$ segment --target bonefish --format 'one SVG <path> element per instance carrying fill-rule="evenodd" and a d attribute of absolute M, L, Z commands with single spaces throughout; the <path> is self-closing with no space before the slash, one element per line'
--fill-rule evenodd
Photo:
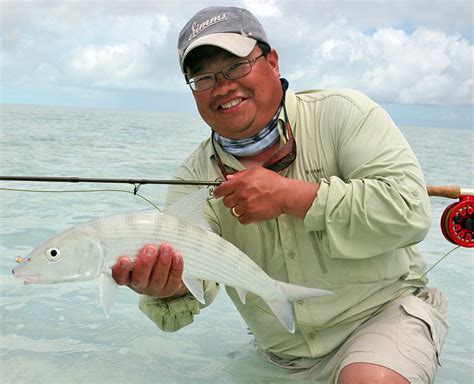
<path fill-rule="evenodd" d="M 205 187 L 186 196 L 160 213 L 156 211 L 138 211 L 97 219 L 72 228 L 53 237 L 34 250 L 12 271 L 14 275 L 29 284 L 40 284 L 99 279 L 100 297 L 107 316 L 114 303 L 119 288 L 111 274 L 111 268 L 117 262 L 117 258 L 123 255 L 134 256 L 146 244 L 168 242 L 182 254 L 184 262 L 183 281 L 188 289 L 199 302 L 204 303 L 203 280 L 213 281 L 236 289 L 242 302 L 245 303 L 246 295 L 248 291 L 262 297 L 289 333 L 295 333 L 295 323 L 291 301 L 333 294 L 323 289 L 304 287 L 274 280 L 244 253 L 235 246 L 212 231 L 203 216 L 203 207 L 209 196 L 209 191 Z"/>

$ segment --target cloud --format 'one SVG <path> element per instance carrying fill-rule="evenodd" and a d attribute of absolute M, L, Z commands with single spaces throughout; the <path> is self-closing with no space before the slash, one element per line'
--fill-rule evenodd
<path fill-rule="evenodd" d="M 381 28 L 372 33 L 365 33 L 349 23 L 347 19 L 339 19 L 323 28 L 307 42 L 300 41 L 308 47 L 307 57 L 300 57 L 300 63 L 296 65 L 289 64 L 287 73 L 290 80 L 298 87 L 307 87 L 309 82 L 314 88 L 339 87 L 350 87 L 358 89 L 381 101 L 393 101 L 402 103 L 436 105 L 446 104 L 455 105 L 466 105 L 474 103 L 473 96 L 474 92 L 472 74 L 474 47 L 468 40 L 457 34 L 449 34 L 438 29 L 419 27 L 411 32 L 393 28 Z"/>
<path fill-rule="evenodd" d="M 142 65 L 143 61 L 143 51 L 138 43 L 133 42 L 129 44 L 106 45 L 102 46 L 91 45 L 78 48 L 72 53 L 69 65 L 70 65 L 71 74 L 89 81 L 96 81 L 99 85 L 103 80 L 106 84 L 110 79 L 122 83 L 139 78 L 143 75 L 144 69 Z"/>
<path fill-rule="evenodd" d="M 273 45 L 280 54 L 281 73 L 290 80 L 293 89 L 336 87 L 351 87 L 361 90 L 377 100 L 414 104 L 442 105 L 473 105 L 473 69 L 472 5 L 466 1 L 447 1 L 423 0 L 403 1 L 373 0 L 368 1 L 230 0 L 227 4 L 247 7 L 261 20 Z M 160 91 L 167 92 L 179 90 L 188 92 L 177 64 L 176 41 L 179 31 L 190 16 L 205 6 L 214 5 L 213 1 L 91 1 L 38 1 L 34 2 L 7 1 L 1 4 L 2 40 L 0 65 L 3 84 L 28 88 L 48 86 L 88 89 Z"/>
<path fill-rule="evenodd" d="M 119 25 L 115 30 L 117 36 L 115 44 L 94 44 L 80 45 L 71 52 L 65 61 L 65 78 L 73 79 L 77 83 L 87 84 L 91 86 L 122 89 L 131 88 L 149 89 L 153 90 L 175 88 L 177 82 L 169 82 L 170 77 L 166 75 L 166 65 L 160 68 L 160 64 L 170 64 L 169 59 L 168 34 L 171 23 L 165 15 L 156 15 L 152 17 L 118 17 L 114 25 Z M 117 33 L 122 29 L 123 33 Z"/>
<path fill-rule="evenodd" d="M 254 14 L 257 18 L 262 17 L 281 17 L 282 13 L 276 0 L 261 0 L 257 1 L 253 0 L 243 0 L 243 8 L 247 9 Z"/>

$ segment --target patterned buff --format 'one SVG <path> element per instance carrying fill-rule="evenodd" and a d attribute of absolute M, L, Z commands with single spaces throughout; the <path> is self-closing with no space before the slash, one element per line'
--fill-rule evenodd
<path fill-rule="evenodd" d="M 277 141 L 279 141 L 278 120 L 283 104 L 283 100 L 282 103 L 274 116 L 268 125 L 255 135 L 251 137 L 242 139 L 231 139 L 220 136 L 217 132 L 214 132 L 214 137 L 226 152 L 238 157 L 252 156 L 260 153 L 271 146 Z M 288 87 L 288 83 L 285 79 L 281 79 L 284 94 Z"/>

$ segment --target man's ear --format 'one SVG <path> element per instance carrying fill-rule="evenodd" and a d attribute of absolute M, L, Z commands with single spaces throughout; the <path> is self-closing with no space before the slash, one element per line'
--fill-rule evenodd
<path fill-rule="evenodd" d="M 271 50 L 267 56 L 267 60 L 270 65 L 277 76 L 280 77 L 279 64 L 279 59 L 277 51 L 275 49 L 271 49 Z"/>

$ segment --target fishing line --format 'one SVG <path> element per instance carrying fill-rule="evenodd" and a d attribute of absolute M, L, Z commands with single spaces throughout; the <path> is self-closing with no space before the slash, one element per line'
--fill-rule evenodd
<path fill-rule="evenodd" d="M 80 190 L 38 190 L 28 189 L 6 188 L 0 188 L 0 191 L 28 192 L 35 193 L 88 193 L 111 192 L 115 192 L 126 193 L 131 194 L 140 198 L 144 200 L 154 208 L 160 212 L 161 212 L 161 209 L 149 199 L 139 193 L 138 194 L 136 190 L 132 192 L 132 191 L 117 189 L 94 189 L 86 190 L 88 189 Z"/>
<path fill-rule="evenodd" d="M 462 246 L 460 244 L 449 251 L 441 257 L 428 269 L 421 275 L 416 279 L 422 279 L 438 265 L 442 261 L 449 255 Z M 374 312 L 371 316 L 372 317 L 378 314 L 390 304 L 402 296 L 414 287 L 407 287 L 399 293 L 392 299 L 385 303 Z M 253 304 L 255 307 L 268 314 L 273 315 L 273 313 L 265 308 L 256 303 L 256 299 L 247 300 L 249 304 Z"/>
<path fill-rule="evenodd" d="M 374 312 L 371 316 L 372 317 L 376 316 L 378 314 L 389 305 L 399 298 L 401 297 L 407 292 L 412 289 L 414 288 L 412 287 L 407 287 L 403 290 L 393 298 L 387 302 L 385 303 Z M 431 271 L 443 260 L 449 255 L 456 250 L 462 246 L 460 244 L 449 251 L 440 258 L 428 269 L 421 275 L 416 279 L 422 279 Z"/>
<path fill-rule="evenodd" d="M 88 193 L 111 192 L 129 193 L 142 199 L 160 212 L 162 212 L 160 208 L 150 200 L 144 196 L 138 193 L 138 191 L 140 184 L 137 185 L 135 185 L 134 191 L 114 189 L 103 189 L 81 190 L 36 190 L 28 189 L 6 188 L 0 188 L 0 191 L 13 191 L 20 192 L 43 193 Z M 449 255 L 462 246 L 458 245 L 449 251 L 440 258 L 428 269 L 424 273 L 417 278 L 422 279 L 438 265 L 442 261 Z M 413 287 L 407 287 L 392 299 L 385 303 L 374 312 L 372 316 L 374 316 L 381 312 L 384 308 L 402 296 Z M 247 302 L 254 305 L 255 307 L 268 314 L 273 314 L 272 312 L 256 303 L 256 299 L 251 299 Z"/>

